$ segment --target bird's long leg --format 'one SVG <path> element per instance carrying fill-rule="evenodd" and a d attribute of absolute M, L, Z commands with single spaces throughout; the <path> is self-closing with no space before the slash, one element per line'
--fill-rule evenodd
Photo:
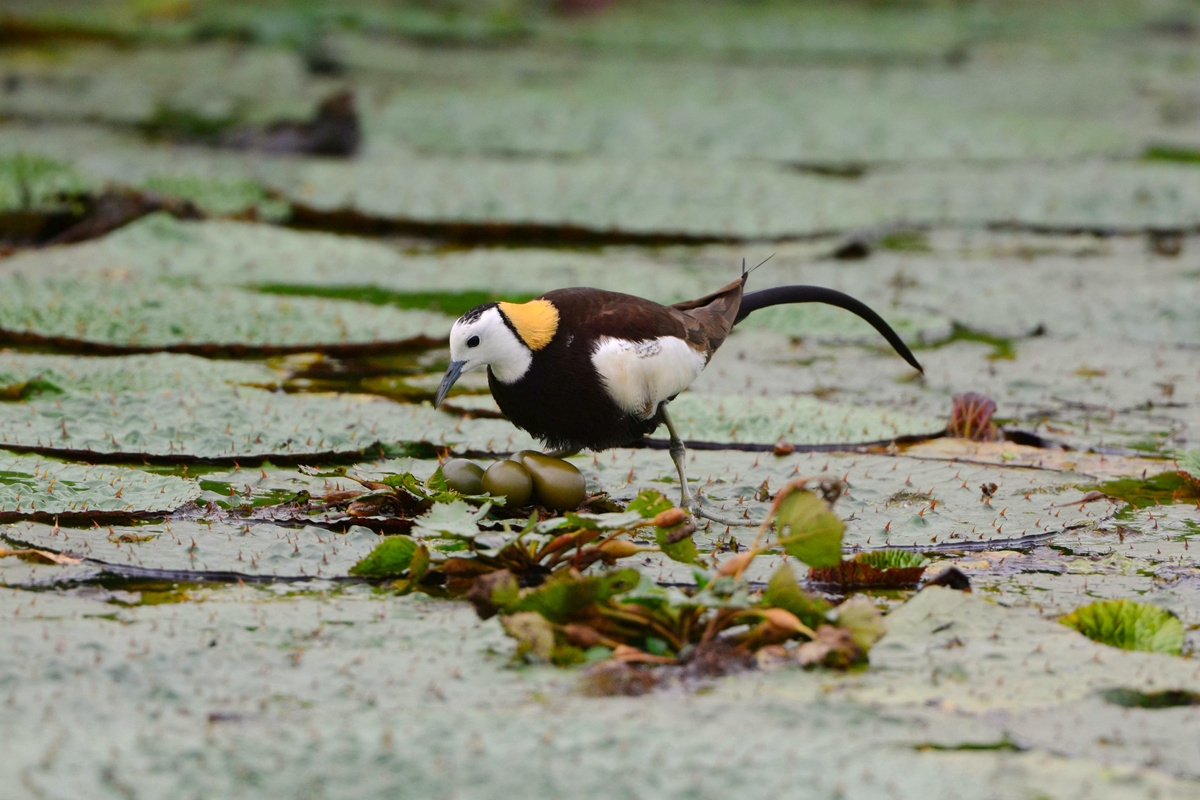
<path fill-rule="evenodd" d="M 690 490 L 686 475 L 685 464 L 686 449 L 667 410 L 667 403 L 663 402 L 659 410 L 660 416 L 667 428 L 669 435 L 669 453 L 678 471 L 681 487 L 681 506 L 694 515 L 728 526 L 749 527 L 758 524 L 748 520 L 731 518 L 711 512 L 703 508 L 703 500 L 698 491 L 693 495 Z"/>

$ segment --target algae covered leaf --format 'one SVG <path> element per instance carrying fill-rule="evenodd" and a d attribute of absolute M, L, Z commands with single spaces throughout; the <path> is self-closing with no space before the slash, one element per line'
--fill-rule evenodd
<path fill-rule="evenodd" d="M 349 573 L 366 578 L 380 578 L 397 576 L 410 569 L 419 556 L 419 551 L 425 550 L 425 546 L 408 536 L 391 536 L 385 538 L 371 553 L 350 568 Z M 423 559 L 428 562 L 427 550 Z"/>
<path fill-rule="evenodd" d="M 1060 619 L 1062 623 L 1077 630 L 1095 641 L 1124 649 L 1174 654 L 1181 654 L 1184 635 L 1182 622 L 1170 611 L 1153 605 L 1120 599 L 1099 601 L 1080 608 Z"/>

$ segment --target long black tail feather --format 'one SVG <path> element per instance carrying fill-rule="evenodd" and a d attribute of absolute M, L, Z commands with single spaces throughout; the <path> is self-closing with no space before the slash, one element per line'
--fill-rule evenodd
<path fill-rule="evenodd" d="M 888 342 L 901 357 L 914 368 L 923 373 L 923 368 L 898 334 L 873 310 L 862 302 L 844 293 L 823 287 L 807 285 L 791 285 L 749 292 L 744 295 L 734 325 L 738 324 L 753 312 L 766 307 L 783 304 L 822 303 L 838 307 L 851 312 L 870 323 Z"/>

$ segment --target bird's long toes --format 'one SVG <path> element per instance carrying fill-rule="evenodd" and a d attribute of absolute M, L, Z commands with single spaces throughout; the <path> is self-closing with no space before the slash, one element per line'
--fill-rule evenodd
<path fill-rule="evenodd" d="M 697 492 L 690 497 L 685 497 L 682 506 L 695 518 L 708 520 L 729 527 L 756 527 L 762 523 L 758 521 L 733 517 L 719 512 Z"/>

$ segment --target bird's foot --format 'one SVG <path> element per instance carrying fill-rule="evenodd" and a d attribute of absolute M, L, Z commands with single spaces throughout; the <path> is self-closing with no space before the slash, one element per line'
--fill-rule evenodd
<path fill-rule="evenodd" d="M 689 497 L 683 499 L 682 505 L 693 517 L 705 519 L 729 527 L 756 527 L 761 523 L 745 518 L 738 518 L 719 513 L 717 509 L 697 492 Z"/>

